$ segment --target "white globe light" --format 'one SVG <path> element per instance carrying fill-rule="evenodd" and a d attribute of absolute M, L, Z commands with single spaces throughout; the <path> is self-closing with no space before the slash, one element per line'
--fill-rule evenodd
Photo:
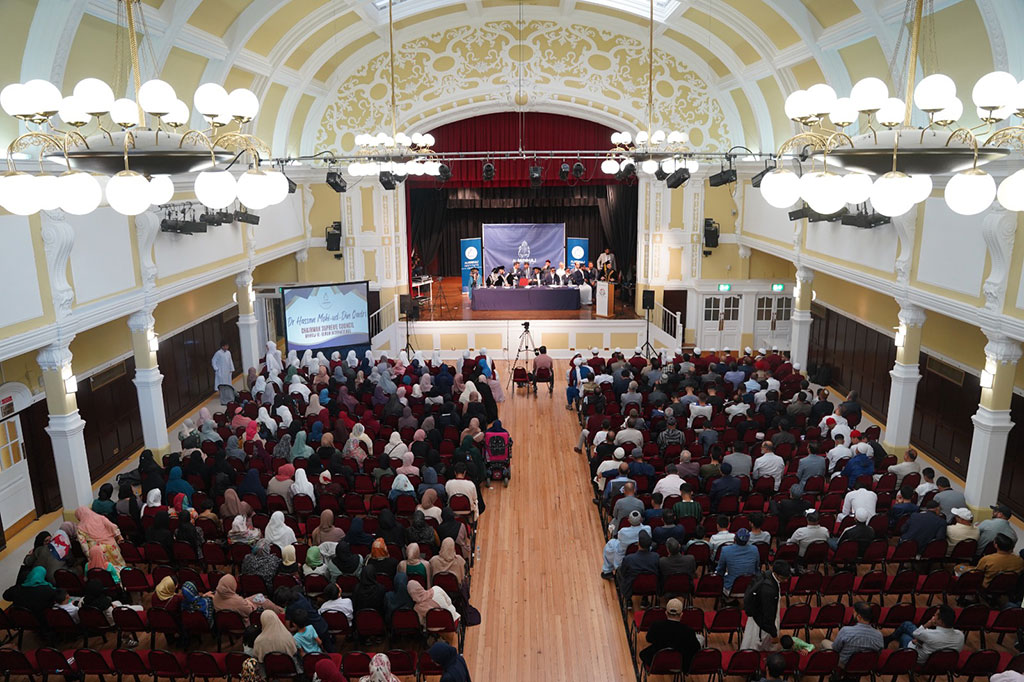
<path fill-rule="evenodd" d="M 193 96 L 193 106 L 204 116 L 212 119 L 222 115 L 228 113 L 228 93 L 221 85 L 213 83 L 204 83 L 198 87 Z"/>
<path fill-rule="evenodd" d="M 905 104 L 900 98 L 888 98 L 880 109 L 876 112 L 876 119 L 883 125 L 889 127 L 894 127 L 899 125 L 904 122 L 906 109 Z"/>
<path fill-rule="evenodd" d="M 819 172 L 807 172 L 799 177 L 800 187 L 800 196 L 803 201 L 807 201 L 809 197 L 813 195 L 815 191 L 815 184 L 821 173 Z"/>
<path fill-rule="evenodd" d="M 659 145 L 663 143 L 666 139 L 666 133 L 662 130 L 656 130 L 651 136 L 650 140 L 652 144 Z"/>
<path fill-rule="evenodd" d="M 627 131 L 621 131 L 620 136 L 621 144 L 628 145 L 632 143 L 632 138 L 631 134 Z"/>
<path fill-rule="evenodd" d="M 354 144 L 358 147 L 366 146 L 367 142 L 367 135 L 362 133 L 356 135 L 354 140 Z"/>
<path fill-rule="evenodd" d="M 914 89 L 913 100 L 918 109 L 928 113 L 937 112 L 947 107 L 956 96 L 956 84 L 950 77 L 943 74 L 934 74 L 924 78 Z"/>
<path fill-rule="evenodd" d="M 25 83 L 25 88 L 32 103 L 33 113 L 37 113 L 49 115 L 55 114 L 59 110 L 63 98 L 58 88 L 53 84 L 47 81 L 40 79 L 34 79 Z"/>
<path fill-rule="evenodd" d="M 176 93 L 171 85 L 163 80 L 155 79 L 144 82 L 140 87 L 138 94 L 139 103 L 143 110 L 150 114 L 161 116 L 169 113 L 177 99 Z"/>
<path fill-rule="evenodd" d="M 612 144 L 616 145 L 620 144 L 621 136 L 622 135 L 618 132 L 614 132 L 611 136 L 611 140 Z"/>
<path fill-rule="evenodd" d="M 857 82 L 852 88 L 850 97 L 855 108 L 861 112 L 878 111 L 888 98 L 888 87 L 883 80 L 873 77 L 868 77 Z"/>
<path fill-rule="evenodd" d="M 267 174 L 257 169 L 251 169 L 239 176 L 237 183 L 238 200 L 249 209 L 258 210 L 270 205 L 271 181 Z"/>
<path fill-rule="evenodd" d="M 911 198 L 914 203 L 920 203 L 926 200 L 931 194 L 933 187 L 933 182 L 931 177 L 926 174 L 915 174 L 910 176 L 912 182 L 911 189 Z"/>
<path fill-rule="evenodd" d="M 10 213 L 23 216 L 32 215 L 40 210 L 42 203 L 35 177 L 27 173 L 17 172 L 3 176 L 2 190 L 0 190 L 0 204 Z"/>
<path fill-rule="evenodd" d="M 1012 211 L 1024 211 L 1024 169 L 1017 171 L 1006 178 L 1001 182 L 998 188 L 997 197 L 1000 204 L 1006 209 Z"/>
<path fill-rule="evenodd" d="M 613 159 L 605 159 L 601 164 L 600 168 L 602 172 L 608 175 L 613 175 L 618 172 L 619 166 L 617 161 Z"/>
<path fill-rule="evenodd" d="M 640 170 L 644 173 L 650 175 L 655 173 L 658 169 L 659 164 L 656 160 L 648 159 L 643 161 L 640 165 Z"/>
<path fill-rule="evenodd" d="M 93 117 L 84 109 L 81 98 L 71 95 L 62 100 L 61 106 L 58 112 L 59 118 L 65 123 L 76 127 L 80 127 L 88 124 Z"/>
<path fill-rule="evenodd" d="M 1015 112 L 1010 105 L 1006 105 L 993 110 L 983 109 L 979 107 L 976 110 L 976 114 L 979 119 L 995 122 L 1000 122 L 1010 117 Z"/>
<path fill-rule="evenodd" d="M 1017 80 L 1012 74 L 1001 71 L 996 71 L 988 74 L 979 79 L 972 90 L 972 99 L 976 107 L 983 109 L 997 109 L 1009 104 L 1017 86 Z"/>
<path fill-rule="evenodd" d="M 786 98 L 784 108 L 787 117 L 795 121 L 799 121 L 811 115 L 813 109 L 811 100 L 806 90 L 796 90 Z"/>
<path fill-rule="evenodd" d="M 847 97 L 837 98 L 829 112 L 829 117 L 834 125 L 842 127 L 848 126 L 857 121 L 859 114 L 851 99 Z"/>
<path fill-rule="evenodd" d="M 139 215 L 148 209 L 150 205 L 149 196 L 149 183 L 143 175 L 130 170 L 119 172 L 111 178 L 106 187 L 106 198 L 112 208 L 123 215 L 132 216 Z"/>
<path fill-rule="evenodd" d="M 673 158 L 666 158 L 661 163 L 661 170 L 666 173 L 670 174 L 674 172 L 677 168 L 677 161 Z"/>
<path fill-rule="evenodd" d="M 424 141 L 424 145 L 427 147 L 433 147 L 436 142 L 435 137 L 431 134 L 428 133 L 423 135 Z"/>
<path fill-rule="evenodd" d="M 669 133 L 667 140 L 670 144 L 685 144 L 689 139 L 687 134 L 683 132 L 679 131 L 673 131 Z"/>
<path fill-rule="evenodd" d="M 970 169 L 958 173 L 952 176 L 946 186 L 944 197 L 946 202 L 950 209 L 959 214 L 968 216 L 977 215 L 989 207 L 996 196 L 997 190 L 995 181 L 987 172 L 976 169 Z"/>
<path fill-rule="evenodd" d="M 645 131 L 641 131 L 636 134 L 635 138 L 636 144 L 640 145 L 644 144 L 649 140 L 649 133 Z"/>
<path fill-rule="evenodd" d="M 111 119 L 117 124 L 124 128 L 130 128 L 141 124 L 141 115 L 137 104 L 133 101 L 126 98 L 116 100 L 111 107 L 110 112 Z"/>
<path fill-rule="evenodd" d="M 60 207 L 60 194 L 59 183 L 56 175 L 40 175 L 35 178 L 36 188 L 40 203 L 40 210 L 52 211 Z"/>
<path fill-rule="evenodd" d="M 413 162 L 407 162 L 403 163 L 395 163 L 393 173 L 397 176 L 406 176 L 410 174 L 410 167 Z"/>
<path fill-rule="evenodd" d="M 150 203 L 154 205 L 159 205 L 167 203 L 173 198 L 174 190 L 174 186 L 169 175 L 153 175 L 149 182 L 149 190 L 150 194 L 149 199 Z"/>
<path fill-rule="evenodd" d="M 96 177 L 88 173 L 80 171 L 69 171 L 58 177 L 58 189 L 60 196 L 60 208 L 67 213 L 74 215 L 85 215 L 97 209 L 103 198 L 103 190 Z"/>
<path fill-rule="evenodd" d="M 188 124 L 190 117 L 190 112 L 186 103 L 181 100 L 175 100 L 171 107 L 169 112 L 162 117 L 164 122 L 171 126 L 180 126 Z"/>
<path fill-rule="evenodd" d="M 682 166 L 689 170 L 691 174 L 695 173 L 700 169 L 700 164 L 698 160 L 690 158 L 683 160 Z"/>
<path fill-rule="evenodd" d="M 13 117 L 30 115 L 32 113 L 31 108 L 31 103 L 28 92 L 23 84 L 19 83 L 12 83 L 4 87 L 0 94 L 0 106 L 8 115 Z"/>
<path fill-rule="evenodd" d="M 963 113 L 963 102 L 958 98 L 954 96 L 947 106 L 934 115 L 934 120 L 940 124 L 947 125 L 958 120 Z"/>
<path fill-rule="evenodd" d="M 257 115 L 259 108 L 259 102 L 255 94 L 249 90 L 244 88 L 239 88 L 232 91 L 228 97 L 228 111 L 232 117 L 243 122 L 251 121 Z"/>
<path fill-rule="evenodd" d="M 887 173 L 877 179 L 873 185 L 870 197 L 873 208 L 876 212 L 889 217 L 897 217 L 909 212 L 914 205 L 911 194 L 912 181 L 908 175 L 898 171 Z"/>
<path fill-rule="evenodd" d="M 395 142 L 400 145 L 405 146 L 409 146 L 411 143 L 411 138 L 407 134 L 403 133 L 397 133 L 395 136 Z"/>
<path fill-rule="evenodd" d="M 410 136 L 412 144 L 418 146 L 422 146 L 424 141 L 424 136 L 420 133 L 415 133 Z"/>
<path fill-rule="evenodd" d="M 87 78 L 77 83 L 73 91 L 73 95 L 81 100 L 83 108 L 89 113 L 95 116 L 108 113 L 115 100 L 113 91 L 108 84 L 98 78 Z"/>
<path fill-rule="evenodd" d="M 812 210 L 824 215 L 831 215 L 841 210 L 847 204 L 842 176 L 831 172 L 821 172 L 814 174 L 817 176 L 812 183 L 810 196 L 805 197 Z"/>
<path fill-rule="evenodd" d="M 347 170 L 349 174 L 354 177 L 358 177 L 360 175 L 359 170 L 359 166 L 362 165 L 357 162 L 352 162 L 348 165 Z"/>
<path fill-rule="evenodd" d="M 872 180 L 867 174 L 854 172 L 843 175 L 843 189 L 845 196 L 846 202 L 850 204 L 860 204 L 866 202 L 870 196 L 872 185 Z"/>
<path fill-rule="evenodd" d="M 794 172 L 784 169 L 776 168 L 762 178 L 760 189 L 762 196 L 768 204 L 776 208 L 788 208 L 798 201 L 800 197 L 800 179 Z"/>
<path fill-rule="evenodd" d="M 1024 112 L 1024 79 L 1017 86 L 1011 99 L 1011 106 L 1014 108 L 1016 112 Z"/>
<path fill-rule="evenodd" d="M 278 204 L 282 202 L 287 198 L 289 191 L 289 185 L 287 177 L 281 172 L 274 170 L 269 170 L 264 172 L 266 177 L 267 197 L 268 198 L 267 205 L 270 206 Z"/>
<path fill-rule="evenodd" d="M 236 181 L 229 171 L 208 170 L 199 173 L 194 184 L 194 189 L 197 199 L 203 204 L 211 209 L 218 210 L 225 208 L 233 202 L 237 196 Z"/>
<path fill-rule="evenodd" d="M 822 118 L 829 113 L 837 100 L 837 96 L 835 90 L 830 86 L 824 83 L 820 83 L 812 86 L 807 90 L 808 96 L 814 113 L 818 118 Z"/>
<path fill-rule="evenodd" d="M 225 112 L 211 119 L 212 123 L 216 126 L 225 126 L 231 123 L 233 120 L 229 112 Z"/>
<path fill-rule="evenodd" d="M 385 146 L 388 138 L 387 134 L 383 132 L 379 132 L 374 138 L 374 144 L 381 146 Z"/>

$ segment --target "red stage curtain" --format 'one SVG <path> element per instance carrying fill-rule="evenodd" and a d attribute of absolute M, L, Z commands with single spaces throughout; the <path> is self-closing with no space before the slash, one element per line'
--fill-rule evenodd
<path fill-rule="evenodd" d="M 429 131 L 436 137 L 435 150 L 439 152 L 500 151 L 515 151 L 520 149 L 520 130 L 522 133 L 522 149 L 529 151 L 553 150 L 557 151 L 602 150 L 611 148 L 610 136 L 614 131 L 606 126 L 585 120 L 556 114 L 504 112 L 460 120 Z M 568 183 L 559 179 L 559 169 L 563 162 L 573 165 L 577 160 L 571 154 L 562 159 L 534 160 L 493 160 L 496 171 L 494 181 L 484 182 L 481 175 L 483 161 L 449 161 L 453 177 L 443 185 L 447 187 L 529 187 L 529 166 L 538 164 L 544 168 L 544 184 L 608 184 L 616 182 L 612 176 L 606 175 L 599 170 L 600 160 L 582 160 L 587 170 L 579 181 L 570 176 Z M 435 178 L 411 177 L 405 183 L 418 187 L 439 185 Z"/>

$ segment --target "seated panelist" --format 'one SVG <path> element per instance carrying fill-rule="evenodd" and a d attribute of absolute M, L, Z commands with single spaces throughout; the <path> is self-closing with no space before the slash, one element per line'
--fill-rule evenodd
<path fill-rule="evenodd" d="M 506 284 L 504 266 L 498 266 L 497 268 L 493 269 L 487 280 L 487 285 L 490 287 L 504 287 Z"/>

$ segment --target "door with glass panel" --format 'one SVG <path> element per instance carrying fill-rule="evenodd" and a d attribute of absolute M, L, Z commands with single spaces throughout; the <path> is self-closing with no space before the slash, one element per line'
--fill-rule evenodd
<path fill-rule="evenodd" d="M 0 422 L 0 516 L 5 526 L 9 528 L 28 514 L 34 514 L 35 506 L 29 476 L 28 464 L 26 460 L 19 415 L 15 415 L 10 418 Z"/>
<path fill-rule="evenodd" d="M 698 345 L 705 350 L 729 348 L 733 350 L 740 348 L 741 329 L 740 322 L 741 296 L 737 294 L 723 295 L 716 294 L 703 296 L 702 315 Z"/>
<path fill-rule="evenodd" d="M 758 295 L 756 301 L 754 332 L 755 347 L 770 349 L 775 346 L 784 351 L 790 347 L 791 328 L 791 321 L 793 301 L 791 296 L 781 295 Z"/>

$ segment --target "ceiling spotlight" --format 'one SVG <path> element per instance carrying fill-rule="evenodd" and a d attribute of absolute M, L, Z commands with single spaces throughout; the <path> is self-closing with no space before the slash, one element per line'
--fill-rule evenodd
<path fill-rule="evenodd" d="M 719 173 L 709 176 L 709 187 L 719 187 L 736 181 L 737 177 L 736 169 L 731 168 L 727 169 L 722 169 Z"/>
<path fill-rule="evenodd" d="M 754 175 L 751 179 L 751 183 L 754 188 L 760 188 L 762 179 L 770 172 L 776 168 L 773 166 L 771 167 L 767 167 L 760 172 Z"/>
<path fill-rule="evenodd" d="M 285 174 L 285 178 L 288 183 L 288 194 L 294 194 L 297 190 L 297 184 L 290 177 L 289 179 Z M 283 170 L 282 173 L 283 175 Z"/>
<path fill-rule="evenodd" d="M 562 163 L 559 170 L 559 178 L 563 181 L 567 181 L 570 173 L 570 167 L 568 163 Z"/>
<path fill-rule="evenodd" d="M 615 175 L 616 179 L 623 182 L 636 174 L 636 167 L 634 163 L 630 162 L 624 162 L 617 173 Z"/>
<path fill-rule="evenodd" d="M 865 229 L 870 229 L 892 222 L 889 217 L 873 212 L 860 212 L 852 214 L 841 216 L 841 222 L 843 225 L 852 226 Z"/>
<path fill-rule="evenodd" d="M 584 175 L 585 171 L 585 166 L 581 162 L 577 161 L 572 168 L 572 174 L 576 179 L 580 178 Z"/>
<path fill-rule="evenodd" d="M 394 190 L 396 187 L 396 183 L 394 173 L 387 171 L 383 171 L 379 173 L 379 181 L 382 187 L 386 190 Z"/>
<path fill-rule="evenodd" d="M 327 174 L 326 181 L 327 184 L 338 193 L 346 192 L 347 188 L 347 183 L 341 173 L 337 171 L 330 170 Z"/>
<path fill-rule="evenodd" d="M 234 211 L 234 220 L 237 222 L 245 223 L 253 225 L 258 225 L 260 221 L 260 216 L 256 214 L 245 211 Z"/>
<path fill-rule="evenodd" d="M 659 181 L 663 181 L 667 178 L 669 174 L 662 168 L 660 163 L 654 174 L 655 178 Z"/>
<path fill-rule="evenodd" d="M 482 179 L 485 181 L 492 181 L 495 176 L 495 167 L 493 163 L 489 162 L 484 162 L 482 169 Z"/>
<path fill-rule="evenodd" d="M 690 170 L 684 166 L 676 170 L 666 178 L 666 186 L 670 189 L 675 189 L 684 185 L 690 179 Z"/>
<path fill-rule="evenodd" d="M 442 183 L 447 182 L 452 176 L 452 172 L 450 167 L 446 164 L 442 164 L 439 166 L 438 175 L 439 181 Z"/>
<path fill-rule="evenodd" d="M 213 226 L 219 226 L 223 224 L 219 213 L 215 212 L 208 212 L 200 215 L 199 217 L 199 221 L 205 224 Z"/>
<path fill-rule="evenodd" d="M 537 188 L 543 185 L 543 170 L 542 166 L 529 166 L 529 172 L 530 186 L 533 188 Z"/>

